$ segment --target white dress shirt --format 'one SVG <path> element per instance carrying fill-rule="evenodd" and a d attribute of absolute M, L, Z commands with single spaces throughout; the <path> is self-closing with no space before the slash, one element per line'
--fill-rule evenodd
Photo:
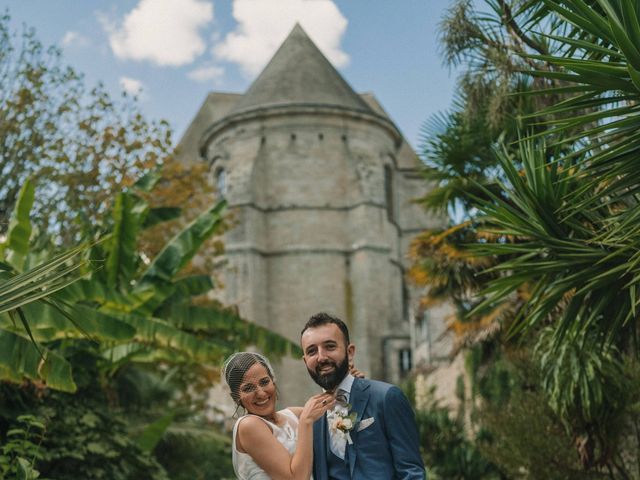
<path fill-rule="evenodd" d="M 344 459 L 345 457 L 346 445 L 347 441 L 344 435 L 337 434 L 332 431 L 331 425 L 331 421 L 335 411 L 335 410 L 341 406 L 337 405 L 332 410 L 327 412 L 327 419 L 329 427 L 329 443 L 331 451 L 340 458 Z M 351 389 L 355 378 L 349 373 L 345 377 L 335 390 L 337 394 L 343 394 L 347 403 L 349 403 Z"/>

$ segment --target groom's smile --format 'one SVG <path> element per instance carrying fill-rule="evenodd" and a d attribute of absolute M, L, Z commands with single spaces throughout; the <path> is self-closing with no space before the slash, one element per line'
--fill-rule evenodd
<path fill-rule="evenodd" d="M 302 333 L 301 342 L 304 354 L 303 358 L 309 373 L 316 383 L 325 389 L 331 391 L 338 385 L 347 374 L 349 364 L 353 357 L 355 350 L 355 346 L 347 343 L 345 338 L 340 329 L 334 324 L 327 324 L 316 327 L 309 328 Z"/>
<path fill-rule="evenodd" d="M 323 365 L 319 365 L 317 369 L 316 368 L 316 372 L 320 374 L 325 375 L 336 370 L 337 366 L 334 362 L 327 362 L 329 363 Z"/>

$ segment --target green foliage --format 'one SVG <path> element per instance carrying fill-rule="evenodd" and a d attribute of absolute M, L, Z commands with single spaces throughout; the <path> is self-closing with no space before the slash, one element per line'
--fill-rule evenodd
<path fill-rule="evenodd" d="M 48 433 L 42 445 L 43 457 L 38 466 L 44 475 L 61 480 L 82 478 L 109 479 L 126 479 L 137 478 L 164 479 L 168 478 L 163 470 L 149 454 L 144 453 L 129 436 L 126 416 L 116 409 L 105 408 L 106 401 L 86 395 L 69 396 L 61 393 L 52 393 L 43 410 L 47 415 Z"/>
<path fill-rule="evenodd" d="M 443 36 L 447 60 L 466 68 L 460 83 L 461 95 L 452 114 L 440 122 L 441 129 L 431 129 L 425 147 L 429 178 L 439 183 L 429 207 L 461 207 L 469 232 L 461 248 L 452 228 L 436 253 L 447 253 L 456 263 L 467 263 L 467 271 L 477 266 L 479 257 L 488 263 L 483 273 L 448 295 L 470 306 L 452 327 L 462 340 L 493 343 L 489 350 L 525 352 L 534 346 L 537 352 L 530 365 L 540 372 L 524 383 L 503 355 L 473 356 L 473 394 L 484 398 L 475 411 L 493 438 L 482 451 L 510 475 L 516 478 L 630 478 L 638 465 L 637 437 L 627 432 L 638 424 L 635 380 L 627 365 L 637 362 L 639 256 L 640 180 L 637 166 L 640 144 L 638 119 L 640 40 L 640 6 L 636 0 L 546 0 L 539 2 L 486 0 L 487 13 L 476 14 L 470 1 L 455 2 L 446 21 Z M 424 262 L 423 285 L 438 289 L 444 261 Z M 467 335 L 473 323 L 486 332 L 503 332 L 507 335 Z"/>
<path fill-rule="evenodd" d="M 123 188 L 130 186 L 141 173 L 163 162 L 169 155 L 171 148 L 171 134 L 167 122 L 149 122 L 140 113 L 136 102 L 125 96 L 119 100 L 112 99 L 100 84 L 92 89 L 86 87 L 82 75 L 63 63 L 60 50 L 53 47 L 45 48 L 30 28 L 17 33 L 11 30 L 8 12 L 0 16 L 0 136 L 0 232 L 4 232 L 21 187 L 29 177 L 39 178 L 42 186 L 34 200 L 33 214 L 40 219 L 40 232 L 55 233 L 57 241 L 69 244 L 77 241 L 82 228 L 80 224 L 90 225 L 102 219 L 110 205 L 110 199 Z"/>
<path fill-rule="evenodd" d="M 231 443 L 229 437 L 215 431 L 215 427 L 204 428 L 187 425 L 176 425 L 168 431 L 154 451 L 156 457 L 166 470 L 171 480 L 219 480 L 235 478 L 232 462 Z"/>
<path fill-rule="evenodd" d="M 34 464 L 42 457 L 42 453 L 40 445 L 44 437 L 45 426 L 42 422 L 32 415 L 20 415 L 15 419 L 15 423 L 6 433 L 6 439 L 1 440 L 2 446 L 0 449 L 0 478 L 17 478 L 25 480 L 34 480 L 39 477 L 40 473 L 34 468 Z"/>
<path fill-rule="evenodd" d="M 540 363 L 542 371 L 542 386 L 549 396 L 549 405 L 561 418 L 581 420 L 582 425 L 597 422 L 605 429 L 616 426 L 616 418 L 625 407 L 628 401 L 627 394 L 630 393 L 625 385 L 626 381 L 619 353 L 613 347 L 609 347 L 604 351 L 600 351 L 599 340 L 593 332 L 581 334 L 580 338 L 562 343 L 556 348 L 549 348 L 551 332 L 547 328 L 540 337 L 538 349 L 541 353 Z"/>
<path fill-rule="evenodd" d="M 567 335 L 574 336 L 597 325 L 604 335 L 603 343 L 616 342 L 632 328 L 634 279 L 638 275 L 633 260 L 636 239 L 629 237 L 609 241 L 600 235 L 611 223 L 613 211 L 600 197 L 592 197 L 590 208 L 570 215 L 567 210 L 583 199 L 579 189 L 580 182 L 571 165 L 563 165 L 558 161 L 547 165 L 544 149 L 526 142 L 521 144 L 519 155 L 524 167 L 523 174 L 516 170 L 510 157 L 505 154 L 501 155 L 501 164 L 510 182 L 502 185 L 507 199 L 493 197 L 492 202 L 482 204 L 484 228 L 491 230 L 498 240 L 477 245 L 472 248 L 478 255 L 503 255 L 503 260 L 493 268 L 502 274 L 483 292 L 486 299 L 477 309 L 489 308 L 502 301 L 523 285 L 529 285 L 532 293 L 514 326 L 515 331 L 529 330 L 544 323 L 559 306 L 563 307 L 555 334 L 555 346 Z M 517 241 L 504 241 L 499 239 L 516 237 Z"/>
<path fill-rule="evenodd" d="M 637 115 L 637 105 L 640 98 L 640 85 L 637 74 L 640 64 L 639 50 L 640 10 L 635 0 L 598 0 L 596 9 L 583 0 L 561 1 L 548 0 L 544 2 L 553 11 L 560 15 L 575 28 L 555 39 L 564 47 L 553 55 L 545 55 L 540 58 L 556 67 L 556 71 L 533 71 L 528 73 L 546 79 L 561 79 L 575 94 L 565 101 L 549 107 L 546 112 L 563 115 L 556 120 L 549 123 L 550 129 L 544 132 L 545 137 L 555 138 L 557 142 L 575 144 L 579 139 L 566 133 L 569 129 L 579 126 L 584 130 L 582 137 L 588 139 L 576 153 L 584 156 L 581 191 L 586 192 L 606 186 L 600 195 L 606 195 L 627 197 L 638 193 L 638 172 L 631 165 L 640 152 L 640 140 L 637 133 L 640 127 Z M 583 203 L 576 203 L 573 208 L 584 209 Z M 553 93 L 553 89 L 543 93 Z"/>
<path fill-rule="evenodd" d="M 484 436 L 482 431 L 472 437 L 465 425 L 463 402 L 457 414 L 453 415 L 448 408 L 440 405 L 434 398 L 432 393 L 427 393 L 428 399 L 426 405 L 421 405 L 416 414 L 416 421 L 419 431 L 421 449 L 424 461 L 431 479 L 471 479 L 486 480 L 502 478 L 500 474 L 500 470 L 483 456 L 474 444 L 477 438 Z"/>
<path fill-rule="evenodd" d="M 53 295 L 79 279 L 88 262 L 80 257 L 89 247 L 81 246 L 62 253 L 34 268 L 21 274 L 6 263 L 4 271 L 0 271 L 0 377 L 20 382 L 23 377 L 46 380 L 52 387 L 67 391 L 75 391 L 75 385 L 71 377 L 70 365 L 54 351 L 38 346 L 32 327 L 25 315 L 26 306 L 51 301 Z M 13 243 L 6 242 L 5 251 L 13 252 Z"/>
<path fill-rule="evenodd" d="M 80 350 L 77 345 L 66 354 L 77 373 L 78 391 L 73 394 L 58 392 L 33 384 L 0 384 L 0 433 L 11 428 L 11 424 L 22 415 L 34 415 L 47 428 L 40 439 L 36 467 L 43 477 L 59 480 L 85 478 L 106 479 L 104 480 L 142 478 L 163 480 L 168 478 L 162 468 L 151 455 L 142 451 L 129 434 L 129 420 L 121 408 L 109 401 L 109 390 L 103 388 L 103 378 L 98 367 L 101 361 L 88 345 Z"/>
<path fill-rule="evenodd" d="M 589 479 L 594 478 L 616 478 L 594 470 L 586 471 L 575 451 L 580 438 L 564 425 L 563 418 L 549 407 L 546 390 L 540 388 L 542 374 L 534 360 L 525 350 L 519 350 L 497 362 L 497 367 L 485 370 L 482 380 L 486 385 L 502 381 L 495 377 L 507 377 L 511 387 L 506 396 L 495 397 L 483 395 L 482 408 L 478 410 L 475 420 L 485 434 L 476 444 L 486 459 L 500 466 L 501 470 L 510 478 Z"/>
<path fill-rule="evenodd" d="M 162 438 L 167 429 L 173 421 L 174 415 L 171 413 L 148 425 L 140 435 L 136 439 L 138 446 L 145 452 L 152 452 Z"/>
<path fill-rule="evenodd" d="M 594 478 L 606 478 L 601 474 L 585 472 L 576 454 L 572 439 L 566 432 L 560 421 L 547 406 L 544 395 L 530 391 L 514 391 L 509 401 L 500 405 L 489 405 L 481 410 L 480 421 L 485 431 L 485 439 L 476 443 L 483 456 L 501 468 L 509 478 L 532 478 L 565 480 L 572 479 L 578 480 Z"/>
<path fill-rule="evenodd" d="M 22 296 L 0 309 L 9 313 L 0 319 L 0 342 L 4 347 L 0 357 L 0 376 L 18 382 L 24 377 L 45 379 L 50 387 L 68 391 L 75 391 L 71 368 L 61 355 L 49 348 L 38 346 L 38 342 L 52 342 L 64 338 L 88 337 L 101 343 L 111 370 L 128 361 L 155 362 L 160 360 L 178 363 L 201 362 L 218 363 L 242 342 L 253 342 L 271 353 L 286 353 L 290 347 L 290 342 L 261 328 L 247 324 L 231 311 L 224 311 L 217 306 L 194 306 L 193 297 L 210 291 L 214 284 L 201 276 L 183 277 L 177 276 L 206 240 L 221 227 L 224 202 L 215 205 L 202 213 L 175 235 L 147 267 L 137 246 L 137 233 L 141 231 L 150 210 L 147 201 L 135 191 L 124 191 L 117 196 L 111 221 L 101 233 L 106 242 L 93 244 L 90 248 L 90 258 L 103 259 L 104 268 L 91 271 L 87 278 L 73 284 L 79 277 L 72 274 L 87 262 L 68 263 L 70 259 L 82 252 L 83 248 L 73 249 L 27 274 L 26 280 L 18 274 L 0 287 L 0 296 L 5 290 L 14 296 L 23 291 Z M 21 223 L 30 225 L 27 209 Z M 25 250 L 25 259 L 29 265 L 31 251 Z M 11 244 L 6 244 L 5 255 L 12 252 Z M 228 337 L 221 335 L 223 329 L 231 333 Z M 20 324 L 16 323 L 14 316 L 19 316 Z"/>

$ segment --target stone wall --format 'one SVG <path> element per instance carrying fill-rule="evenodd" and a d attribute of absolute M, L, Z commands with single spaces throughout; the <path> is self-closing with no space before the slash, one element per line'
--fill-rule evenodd
<path fill-rule="evenodd" d="M 397 159 L 402 139 L 394 129 L 374 118 L 341 112 L 305 108 L 302 112 L 290 111 L 286 116 L 264 110 L 254 116 L 246 115 L 240 121 L 214 126 L 202 147 L 214 172 L 224 169 L 226 176 L 226 197 L 236 225 L 225 236 L 226 260 L 223 275 L 225 303 L 239 305 L 240 314 L 297 342 L 302 325 L 310 316 L 319 311 L 328 311 L 344 319 L 349 326 L 357 351 L 357 366 L 373 378 L 399 380 L 400 374 L 395 356 L 398 345 L 409 346 L 408 298 L 403 283 L 407 235 L 425 223 L 424 213 L 413 204 L 413 196 L 419 193 L 422 180 L 411 170 L 398 168 Z M 284 402 L 301 403 L 316 387 L 310 382 L 301 360 L 287 360 L 280 366 L 286 373 L 279 377 Z M 393 209 L 386 207 L 390 197 Z"/>

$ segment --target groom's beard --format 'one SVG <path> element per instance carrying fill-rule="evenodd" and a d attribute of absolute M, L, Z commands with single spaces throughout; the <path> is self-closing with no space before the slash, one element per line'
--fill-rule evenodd
<path fill-rule="evenodd" d="M 309 374 L 317 384 L 327 391 L 333 391 L 340 383 L 344 379 L 348 372 L 348 359 L 345 355 L 344 361 L 337 363 L 331 360 L 327 360 L 317 365 L 315 370 L 308 369 Z M 335 367 L 333 371 L 324 375 L 320 373 L 320 368 L 328 365 Z"/>

